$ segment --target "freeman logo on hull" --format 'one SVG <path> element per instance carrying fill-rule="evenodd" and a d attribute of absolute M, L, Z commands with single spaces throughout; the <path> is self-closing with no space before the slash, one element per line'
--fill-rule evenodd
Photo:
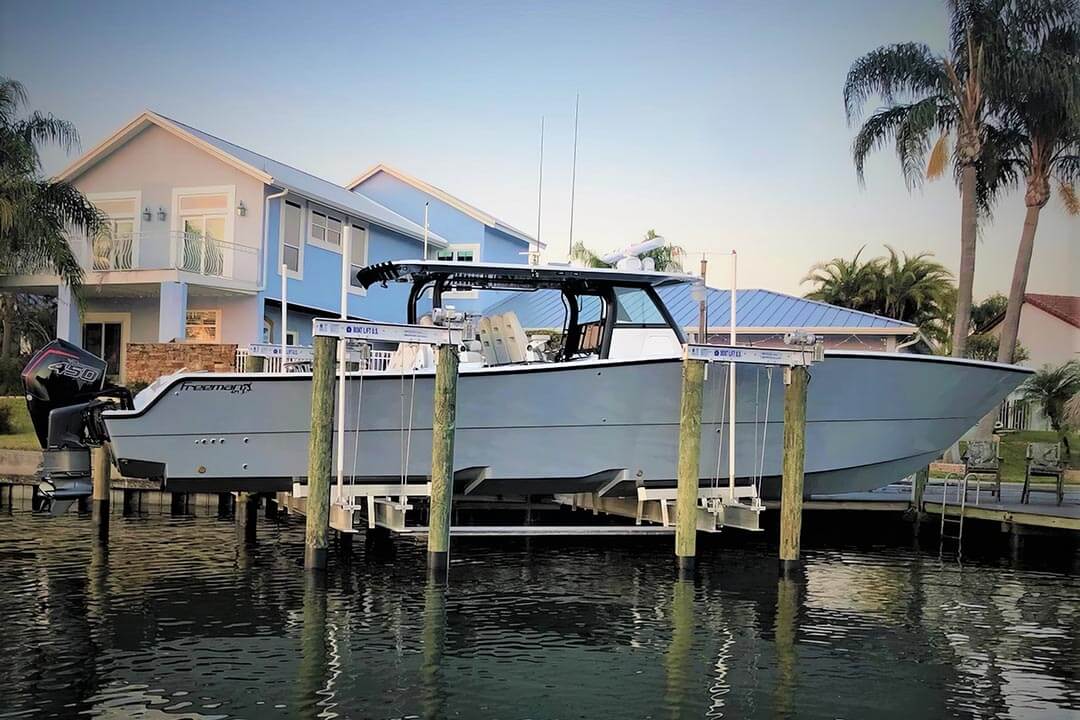
<path fill-rule="evenodd" d="M 184 381 L 180 387 L 180 392 L 194 391 L 195 392 L 222 392 L 232 394 L 245 394 L 253 389 L 251 382 L 233 383 L 197 383 Z"/>

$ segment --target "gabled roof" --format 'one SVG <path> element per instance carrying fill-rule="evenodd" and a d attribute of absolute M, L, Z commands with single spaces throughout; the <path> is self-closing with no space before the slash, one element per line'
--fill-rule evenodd
<path fill-rule="evenodd" d="M 514 237 L 526 243 L 535 244 L 537 240 L 527 233 L 508 224 L 449 193 L 433 185 L 380 162 L 346 184 L 346 190 L 354 191 L 363 183 L 380 172 L 391 176 L 453 207 L 463 213 L 484 224 Z M 541 248 L 546 247 L 545 243 L 540 243 Z"/>
<path fill-rule="evenodd" d="M 1024 304 L 1033 306 L 1075 327 L 1080 328 L 1080 297 L 1073 296 L 1027 293 L 1024 297 Z M 977 332 L 982 333 L 990 332 L 1004 320 L 1006 312 L 1002 311 Z"/>
<path fill-rule="evenodd" d="M 763 289 L 743 289 L 737 291 L 737 328 L 743 332 L 771 333 L 792 329 L 799 329 L 828 334 L 870 334 L 906 336 L 916 332 L 917 328 L 912 324 Z M 562 298 L 556 291 L 540 291 L 528 293 L 515 293 L 491 305 L 483 313 L 491 315 L 514 311 L 524 329 L 561 328 L 565 314 Z M 699 305 L 693 295 L 693 283 L 682 283 L 658 288 L 658 293 L 677 323 L 683 328 L 697 328 Z M 707 297 L 708 326 L 711 333 L 726 329 L 730 311 L 730 291 L 709 287 Z"/>
<path fill-rule="evenodd" d="M 1076 296 L 1041 294 L 1027 293 L 1025 297 L 1025 302 L 1050 314 L 1075 327 L 1080 328 L 1080 297 Z"/>
<path fill-rule="evenodd" d="M 58 179 L 71 181 L 105 158 L 114 150 L 152 124 L 193 145 L 265 184 L 286 189 L 338 211 L 397 231 L 418 240 L 423 240 L 425 231 L 422 227 L 365 196 L 351 192 L 333 183 L 262 155 L 160 114 L 146 110 L 78 159 L 58 175 Z M 438 246 L 445 246 L 449 243 L 436 233 L 428 233 L 429 242 Z"/>

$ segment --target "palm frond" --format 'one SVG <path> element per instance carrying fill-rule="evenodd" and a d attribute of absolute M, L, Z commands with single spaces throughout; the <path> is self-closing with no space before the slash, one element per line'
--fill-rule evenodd
<path fill-rule="evenodd" d="M 1076 189 L 1074 185 L 1061 182 L 1059 185 L 1059 194 L 1062 200 L 1064 206 L 1068 214 L 1073 215 L 1080 215 L 1080 197 L 1078 197 Z"/>
<path fill-rule="evenodd" d="M 900 43 L 879 48 L 856 60 L 850 68 L 844 86 L 843 95 L 846 114 L 850 122 L 861 116 L 862 106 L 873 96 L 880 96 L 886 104 L 893 104 L 896 99 L 902 97 L 910 98 L 941 94 L 946 89 L 940 61 L 924 43 Z"/>
<path fill-rule="evenodd" d="M 949 158 L 949 151 L 948 136 L 943 132 L 939 137 L 932 150 L 927 164 L 926 173 L 927 178 L 933 180 L 942 176 L 946 169 Z"/>

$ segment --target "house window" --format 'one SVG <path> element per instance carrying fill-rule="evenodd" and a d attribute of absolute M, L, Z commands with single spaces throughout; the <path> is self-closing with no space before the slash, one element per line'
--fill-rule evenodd
<path fill-rule="evenodd" d="M 300 205 L 286 200 L 284 212 L 282 236 L 282 261 L 289 272 L 300 273 L 302 238 L 302 209 Z"/>
<path fill-rule="evenodd" d="M 438 250 L 436 256 L 439 261 L 466 262 L 476 262 L 479 246 L 475 245 L 455 245 L 444 248 Z"/>
<path fill-rule="evenodd" d="M 362 286 L 357 279 L 356 275 L 359 270 L 367 265 L 367 253 L 368 247 L 367 232 L 366 228 L 352 224 L 350 255 L 350 262 L 351 272 L 350 274 L 352 287 L 363 290 Z"/>
<path fill-rule="evenodd" d="M 139 196 L 135 194 L 118 198 L 110 193 L 109 197 L 91 197 L 93 203 L 107 218 L 102 232 L 91 241 L 91 268 L 98 271 L 127 270 L 134 268 L 136 260 L 138 213 Z"/>
<path fill-rule="evenodd" d="M 437 250 L 436 257 L 439 261 L 470 263 L 475 262 L 479 259 L 480 246 L 476 244 L 453 245 Z M 477 290 L 460 290 L 445 292 L 443 297 L 461 299 L 475 299 L 479 296 Z"/>
<path fill-rule="evenodd" d="M 333 249 L 340 249 L 341 245 L 343 223 L 342 219 L 323 211 L 312 208 L 310 212 L 311 219 L 310 238 L 312 242 L 329 246 Z"/>
<path fill-rule="evenodd" d="M 274 325 L 272 320 L 268 318 L 264 318 L 264 321 L 262 333 L 262 343 L 273 343 L 273 329 Z"/>
<path fill-rule="evenodd" d="M 286 345 L 290 346 L 294 346 L 299 345 L 299 332 L 290 330 L 285 332 Z"/>
<path fill-rule="evenodd" d="M 186 335 L 189 342 L 196 343 L 218 343 L 220 339 L 220 310 L 188 310 L 186 314 Z"/>

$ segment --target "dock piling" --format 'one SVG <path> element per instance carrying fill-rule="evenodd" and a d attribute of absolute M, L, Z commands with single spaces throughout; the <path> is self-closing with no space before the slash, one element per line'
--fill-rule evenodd
<path fill-rule="evenodd" d="M 929 478 L 929 466 L 928 466 L 917 471 L 914 478 L 912 492 L 912 507 L 914 514 L 914 535 L 917 539 L 920 533 L 921 523 L 924 518 L 925 514 L 923 507 L 925 492 Z"/>
<path fill-rule="evenodd" d="M 779 553 L 781 573 L 786 576 L 799 568 L 800 562 L 800 548 L 804 479 L 806 411 L 807 388 L 809 376 L 806 366 L 795 366 L 785 371 L 785 392 L 780 531 L 780 546 Z"/>
<path fill-rule="evenodd" d="M 257 536 L 256 531 L 259 499 L 257 494 L 248 492 L 237 492 L 235 506 L 235 521 L 238 533 L 238 537 L 242 539 L 245 544 L 255 545 Z"/>
<path fill-rule="evenodd" d="M 697 510 L 700 474 L 700 456 L 702 401 L 706 362 L 688 358 L 683 363 L 679 440 L 678 445 L 675 552 L 679 577 L 684 578 L 693 575 L 696 554 Z"/>
<path fill-rule="evenodd" d="M 92 495 L 92 519 L 97 529 L 98 540 L 106 541 L 108 537 L 111 469 L 110 450 L 106 444 L 92 449 L 91 453 Z"/>
<path fill-rule="evenodd" d="M 449 541 L 453 484 L 454 440 L 456 425 L 456 401 L 459 357 L 456 346 L 452 344 L 439 345 L 435 377 L 432 448 L 431 482 L 428 545 L 428 562 L 429 574 L 436 579 L 444 577 L 448 569 L 449 555 Z"/>
<path fill-rule="evenodd" d="M 317 336 L 314 340 L 314 353 L 312 375 L 312 399 L 308 478 L 308 494 L 305 512 L 306 518 L 305 550 L 304 565 L 307 570 L 320 570 L 326 568 L 329 525 L 330 489 L 333 470 L 332 456 L 333 444 L 334 390 L 335 361 L 337 353 L 337 337 Z"/>

